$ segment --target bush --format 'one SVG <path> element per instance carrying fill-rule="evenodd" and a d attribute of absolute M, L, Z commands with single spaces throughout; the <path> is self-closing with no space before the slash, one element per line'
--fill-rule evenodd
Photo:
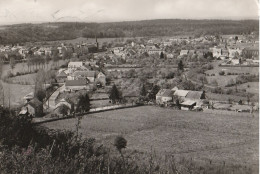
<path fill-rule="evenodd" d="M 233 91 L 232 89 L 228 89 L 226 92 L 226 94 L 230 95 L 231 93 L 232 95 Z"/>
<path fill-rule="evenodd" d="M 212 93 L 222 94 L 223 92 L 223 90 L 219 87 L 215 87 L 217 88 L 212 89 Z"/>
<path fill-rule="evenodd" d="M 225 75 L 225 72 L 224 71 L 220 71 L 219 74 L 219 75 L 223 76 L 221 75 Z"/>

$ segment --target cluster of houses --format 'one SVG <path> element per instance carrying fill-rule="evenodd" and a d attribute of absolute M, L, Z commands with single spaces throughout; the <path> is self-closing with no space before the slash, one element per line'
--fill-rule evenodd
<path fill-rule="evenodd" d="M 75 45 L 69 44 L 71 45 L 65 45 L 64 43 L 60 43 L 60 44 L 53 46 L 55 45 L 49 46 L 51 45 L 33 46 L 25 46 L 13 45 L 15 46 L 7 45 L 0 45 L 0 52 L 6 53 L 7 55 L 11 52 L 16 52 L 25 60 L 28 54 L 37 55 L 47 56 L 47 55 L 51 56 L 55 51 L 57 54 L 57 56 L 62 57 L 63 55 L 66 51 L 68 52 L 75 53 L 77 48 L 81 53 L 95 53 L 99 51 L 101 48 L 96 38 L 96 43 L 84 43 L 86 42 L 79 43 Z M 5 61 L 8 61 L 8 56 L 7 56 Z"/>
<path fill-rule="evenodd" d="M 193 107 L 203 107 L 204 105 L 204 99 L 206 99 L 205 95 L 205 91 L 199 91 L 183 90 L 179 89 L 176 87 L 172 88 L 174 89 L 161 89 L 156 95 L 156 103 L 160 105 L 164 105 L 166 106 L 170 104 L 180 105 L 182 110 L 191 110 L 195 108 Z"/>
<path fill-rule="evenodd" d="M 88 90 L 92 90 L 94 86 L 94 82 L 96 86 L 105 86 L 106 84 L 106 77 L 104 73 L 91 70 L 91 67 L 96 66 L 96 62 L 78 61 L 80 62 L 69 62 L 68 64 L 68 68 L 66 69 L 61 69 L 58 71 L 57 78 L 57 82 L 60 83 L 65 83 L 65 91 L 69 91 Z"/>

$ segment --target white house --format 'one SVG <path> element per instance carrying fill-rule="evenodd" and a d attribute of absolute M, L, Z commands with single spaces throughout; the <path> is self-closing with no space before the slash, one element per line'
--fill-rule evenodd
<path fill-rule="evenodd" d="M 180 55 L 180 56 L 184 55 L 188 55 L 189 51 L 190 50 L 181 50 Z"/>
<path fill-rule="evenodd" d="M 156 102 L 159 104 L 164 104 L 173 100 L 173 95 L 171 94 L 173 94 L 171 90 L 169 89 L 161 89 L 156 95 Z"/>
<path fill-rule="evenodd" d="M 83 62 L 82 61 L 80 62 L 69 62 L 68 67 L 70 69 L 74 69 L 83 67 Z"/>

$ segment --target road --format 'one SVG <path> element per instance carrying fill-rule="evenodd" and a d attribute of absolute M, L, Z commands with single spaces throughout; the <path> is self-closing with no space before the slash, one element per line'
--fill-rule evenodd
<path fill-rule="evenodd" d="M 56 105 L 55 102 L 55 101 L 58 96 L 60 92 L 65 86 L 64 85 L 62 86 L 55 91 L 49 98 L 45 103 L 46 108 L 51 109 L 49 110 L 54 110 Z"/>

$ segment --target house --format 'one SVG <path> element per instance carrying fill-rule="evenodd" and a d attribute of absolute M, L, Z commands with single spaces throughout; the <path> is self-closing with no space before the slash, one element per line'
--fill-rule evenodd
<path fill-rule="evenodd" d="M 25 111 L 26 109 L 26 112 L 30 115 L 34 117 L 41 117 L 43 114 L 43 103 L 36 98 L 34 98 L 31 100 L 26 104 L 25 105 L 22 110 Z M 22 113 L 21 111 L 20 113 Z"/>
<path fill-rule="evenodd" d="M 171 59 L 175 57 L 174 56 L 172 53 L 168 53 L 170 54 L 166 54 L 167 59 Z"/>
<path fill-rule="evenodd" d="M 82 61 L 80 62 L 69 62 L 68 67 L 70 69 L 75 69 L 83 67 L 83 62 Z"/>
<path fill-rule="evenodd" d="M 84 80 L 88 79 L 87 80 L 92 83 L 95 81 L 95 71 L 74 71 L 76 72 L 72 73 L 72 75 L 68 76 L 68 78 L 66 79 L 71 80 L 80 80 L 80 79 Z"/>
<path fill-rule="evenodd" d="M 96 65 L 96 61 L 85 61 L 84 65 L 85 64 L 87 66 L 95 66 Z"/>
<path fill-rule="evenodd" d="M 222 50 L 223 49 L 219 48 L 213 47 L 215 48 L 212 48 L 213 57 L 219 58 L 222 54 Z"/>
<path fill-rule="evenodd" d="M 178 100 L 179 98 L 182 102 L 191 101 L 192 101 L 198 104 L 199 102 L 200 104 L 202 100 L 206 98 L 205 95 L 205 91 L 196 91 L 184 90 L 180 90 L 176 89 L 173 95 L 173 96 L 178 97 Z M 193 102 L 192 105 L 191 102 L 188 102 L 183 104 L 187 104 L 187 108 L 189 106 L 193 106 Z M 189 103 L 190 105 L 188 105 Z M 172 90 L 173 92 L 173 89 Z"/>
<path fill-rule="evenodd" d="M 99 72 L 97 76 L 97 81 L 101 82 L 104 87 L 106 84 L 106 76 L 101 72 Z"/>
<path fill-rule="evenodd" d="M 229 55 L 229 57 L 232 58 L 236 57 L 238 55 L 242 55 L 242 50 L 238 48 L 230 48 L 228 49 Z"/>
<path fill-rule="evenodd" d="M 196 102 L 191 100 L 187 100 L 185 101 L 181 103 L 180 102 L 181 108 L 181 110 L 192 110 L 195 105 L 196 107 Z"/>
<path fill-rule="evenodd" d="M 79 79 L 81 80 L 66 80 L 65 85 L 65 90 L 70 91 L 85 90 L 83 89 L 88 90 L 90 90 L 90 86 L 86 84 L 88 84 L 88 82 L 85 78 L 85 80 L 83 79 Z"/>
<path fill-rule="evenodd" d="M 179 98 L 183 98 L 182 99 L 186 97 L 189 91 L 187 90 L 176 90 L 173 95 Z"/>
<path fill-rule="evenodd" d="M 188 55 L 189 51 L 190 50 L 181 50 L 180 52 L 180 56 L 187 55 Z"/>
<path fill-rule="evenodd" d="M 189 91 L 186 96 L 186 98 L 190 99 L 197 100 L 205 99 L 205 91 Z"/>
<path fill-rule="evenodd" d="M 165 41 L 164 43 L 163 41 L 163 46 L 171 46 L 172 44 L 172 42 L 170 41 Z"/>
<path fill-rule="evenodd" d="M 161 104 L 166 104 L 167 102 L 171 102 L 173 99 L 172 91 L 169 89 L 161 89 L 156 95 L 156 103 Z"/>
<path fill-rule="evenodd" d="M 66 80 L 68 75 L 65 73 L 65 70 L 60 70 L 62 71 L 59 71 L 56 77 L 58 83 L 64 83 Z"/>

